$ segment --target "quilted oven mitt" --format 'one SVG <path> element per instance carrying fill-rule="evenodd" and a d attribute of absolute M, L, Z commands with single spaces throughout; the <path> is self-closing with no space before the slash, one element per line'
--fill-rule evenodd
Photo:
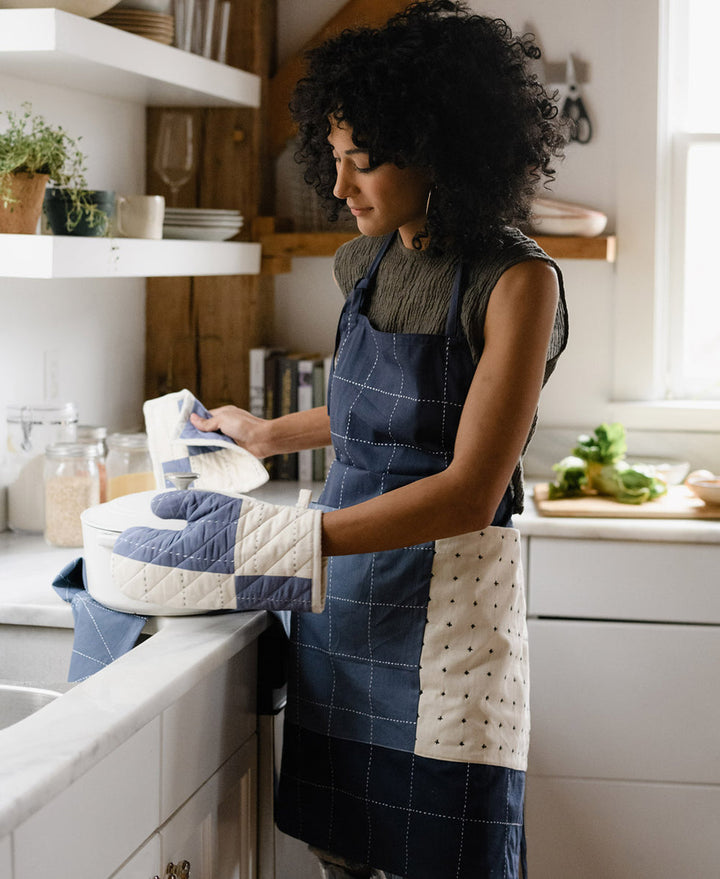
<path fill-rule="evenodd" d="M 324 567 L 321 552 L 321 511 L 301 506 L 276 505 L 245 496 L 195 490 L 160 492 L 151 502 L 152 511 L 161 518 L 187 520 L 182 531 L 161 530 L 145 527 L 134 527 L 123 531 L 114 545 L 111 562 L 113 584 L 123 594 L 137 600 L 173 607 L 196 608 L 198 612 L 229 610 L 288 610 L 322 612 L 325 596 Z"/>

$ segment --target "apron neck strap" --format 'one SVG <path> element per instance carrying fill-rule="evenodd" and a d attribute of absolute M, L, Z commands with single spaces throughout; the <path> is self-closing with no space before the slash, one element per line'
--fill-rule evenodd
<path fill-rule="evenodd" d="M 462 334 L 461 319 L 460 319 L 462 300 L 465 283 L 465 265 L 461 260 L 456 269 L 450 304 L 447 317 L 445 335 L 454 337 Z"/>
<path fill-rule="evenodd" d="M 355 286 L 352 304 L 350 309 L 354 317 L 364 308 L 381 261 L 398 233 L 394 232 L 386 236 L 380 248 L 365 275 Z M 463 262 L 459 262 L 455 274 L 449 310 L 446 323 L 445 334 L 452 337 L 462 334 L 460 314 L 465 280 L 465 267 Z"/>
<path fill-rule="evenodd" d="M 364 277 L 355 284 L 352 308 L 353 313 L 356 314 L 360 312 L 366 303 L 369 291 L 373 283 L 380 263 L 394 239 L 397 233 L 393 232 L 386 236 L 378 252 L 372 262 Z"/>

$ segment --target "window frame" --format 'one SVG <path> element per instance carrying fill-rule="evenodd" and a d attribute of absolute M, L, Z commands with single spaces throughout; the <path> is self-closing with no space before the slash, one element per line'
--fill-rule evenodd
<path fill-rule="evenodd" d="M 608 414 L 632 428 L 645 429 L 720 431 L 720 400 L 672 399 L 668 393 L 671 349 L 669 342 L 675 304 L 670 294 L 668 254 L 676 231 L 670 207 L 673 194 L 673 163 L 677 161 L 677 147 L 673 149 L 670 86 L 682 88 L 669 64 L 674 47 L 670 36 L 678 33 L 675 0 L 635 0 L 618 8 L 618 131 L 631 135 L 631 145 L 618 141 L 617 255 L 614 313 L 614 340 L 612 394 Z"/>

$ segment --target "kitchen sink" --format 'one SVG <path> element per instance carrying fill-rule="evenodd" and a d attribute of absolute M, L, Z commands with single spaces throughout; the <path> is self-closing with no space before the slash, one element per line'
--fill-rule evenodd
<path fill-rule="evenodd" d="M 8 727 L 24 719 L 49 704 L 62 695 L 62 690 L 48 689 L 30 684 L 6 682 L 0 682 L 0 730 Z"/>
<path fill-rule="evenodd" d="M 72 628 L 30 625 L 0 624 L 0 681 L 9 682 L 32 682 L 33 686 L 54 688 L 54 683 L 67 681 L 73 646 L 74 632 Z"/>
<path fill-rule="evenodd" d="M 1 624 L 0 629 L 0 729 L 4 729 L 24 719 L 52 702 L 75 685 L 67 682 L 68 672 L 73 644 L 73 630 L 67 628 L 25 625 Z"/>

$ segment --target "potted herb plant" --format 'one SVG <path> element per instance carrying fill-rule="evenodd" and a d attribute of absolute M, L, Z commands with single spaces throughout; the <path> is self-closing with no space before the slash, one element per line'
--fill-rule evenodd
<path fill-rule="evenodd" d="M 79 139 L 72 138 L 62 127 L 50 125 L 42 116 L 32 113 L 31 105 L 27 102 L 22 105 L 22 114 L 8 110 L 0 115 L 5 117 L 6 126 L 0 133 L 0 232 L 34 233 L 41 213 L 48 183 L 53 183 L 62 200 L 67 217 L 63 234 L 82 234 L 91 235 L 104 234 L 109 220 L 107 204 L 96 205 L 93 192 L 87 188 L 85 176 L 85 156 L 78 144 Z M 55 222 L 51 222 L 52 231 L 58 233 Z"/>

